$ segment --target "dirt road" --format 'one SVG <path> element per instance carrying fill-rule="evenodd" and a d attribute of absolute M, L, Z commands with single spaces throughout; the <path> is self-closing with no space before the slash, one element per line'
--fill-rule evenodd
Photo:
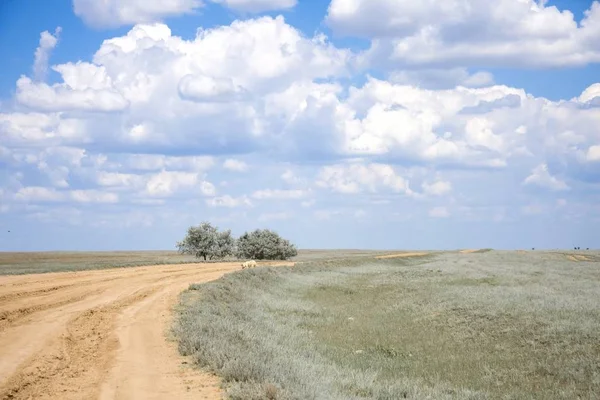
<path fill-rule="evenodd" d="M 0 399 L 152 399 L 221 398 L 217 377 L 196 371 L 178 354 L 176 344 L 167 339 L 172 316 L 171 309 L 177 302 L 179 293 L 191 283 L 217 279 L 225 273 L 240 269 L 239 262 L 199 265 L 187 264 L 17 276 L 0 276 Z"/>

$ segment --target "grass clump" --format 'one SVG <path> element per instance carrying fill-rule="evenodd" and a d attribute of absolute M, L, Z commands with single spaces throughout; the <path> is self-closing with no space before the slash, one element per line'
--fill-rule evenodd
<path fill-rule="evenodd" d="M 223 379 L 229 397 L 233 399 L 542 399 L 590 399 L 600 392 L 600 315 L 596 300 L 600 294 L 597 266 L 591 263 L 574 264 L 547 253 L 538 252 L 524 258 L 522 254 L 496 251 L 469 255 L 446 253 L 416 258 L 377 260 L 360 257 L 308 263 L 292 268 L 259 268 L 226 275 L 220 280 L 190 287 L 182 296 L 175 328 L 181 354 L 191 355 L 198 364 L 219 374 Z"/>

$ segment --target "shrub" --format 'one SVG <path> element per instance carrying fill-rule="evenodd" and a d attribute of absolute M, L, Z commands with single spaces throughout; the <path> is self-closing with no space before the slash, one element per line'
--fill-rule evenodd
<path fill-rule="evenodd" d="M 203 222 L 199 225 L 188 228 L 186 237 L 176 245 L 180 253 L 185 254 L 193 254 L 198 258 L 202 258 L 205 260 L 222 259 L 228 256 L 233 255 L 235 247 L 235 240 L 231 235 L 231 230 L 224 231 L 220 232 L 217 227 L 212 226 L 209 222 Z"/>
<path fill-rule="evenodd" d="M 297 248 L 287 240 L 282 238 L 274 231 L 267 229 L 258 229 L 248 233 L 244 233 L 237 241 L 237 247 L 236 256 L 239 258 L 263 260 L 285 260 L 297 255 Z"/>

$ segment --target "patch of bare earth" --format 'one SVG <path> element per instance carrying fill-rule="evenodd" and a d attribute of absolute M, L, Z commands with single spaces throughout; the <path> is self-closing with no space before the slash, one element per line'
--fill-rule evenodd
<path fill-rule="evenodd" d="M 164 265 L 147 267 L 0 277 L 0 399 L 165 399 L 216 399 L 222 397 L 218 377 L 194 369 L 178 353 L 176 343 L 167 339 L 172 317 L 171 309 L 176 304 L 179 293 L 193 283 L 214 280 L 229 272 L 240 269 L 239 263 L 232 263 Z"/>
<path fill-rule="evenodd" d="M 573 254 L 575 255 L 566 255 L 567 259 L 568 259 L 571 261 L 579 262 L 584 261 L 592 261 L 587 257 L 583 255 Z"/>
<path fill-rule="evenodd" d="M 427 255 L 427 253 L 417 252 L 413 252 L 411 253 L 400 253 L 392 254 L 377 256 L 374 258 L 379 259 L 387 259 L 398 258 L 411 257 L 415 257 Z"/>
<path fill-rule="evenodd" d="M 474 253 L 480 250 L 478 249 L 467 249 L 463 250 L 460 250 L 459 253 L 466 254 Z"/>

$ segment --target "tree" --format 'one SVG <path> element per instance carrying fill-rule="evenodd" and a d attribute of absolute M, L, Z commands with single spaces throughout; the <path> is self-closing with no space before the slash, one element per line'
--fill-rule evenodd
<path fill-rule="evenodd" d="M 205 260 L 222 259 L 234 253 L 235 244 L 235 240 L 231 235 L 231 230 L 219 232 L 218 228 L 213 226 L 208 222 L 202 222 L 201 225 L 189 227 L 185 238 L 176 244 L 179 252 L 183 254 L 192 254 L 198 258 L 202 258 Z"/>
<path fill-rule="evenodd" d="M 297 255 L 297 248 L 287 240 L 280 237 L 278 233 L 268 229 L 258 229 L 249 233 L 247 232 L 238 238 L 237 245 L 236 256 L 239 258 L 263 260 L 284 260 Z"/>

